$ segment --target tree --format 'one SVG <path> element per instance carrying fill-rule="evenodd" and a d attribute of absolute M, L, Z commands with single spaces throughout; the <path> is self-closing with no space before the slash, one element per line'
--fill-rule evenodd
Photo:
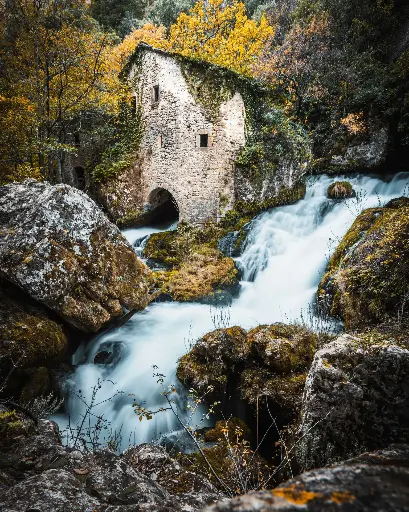
<path fill-rule="evenodd" d="M 183 12 L 188 12 L 193 6 L 196 0 L 155 0 L 152 4 L 148 6 L 146 14 L 147 19 L 156 25 L 162 25 L 166 27 L 169 27 L 176 22 L 179 16 Z"/>
<path fill-rule="evenodd" d="M 4 98 L 2 103 L 19 114 L 7 129 L 9 135 L 1 160 L 7 160 L 9 165 L 22 165 L 28 161 L 40 168 L 47 177 L 56 181 L 61 181 L 61 167 L 66 153 L 74 150 L 69 144 L 73 134 L 79 130 L 84 116 L 116 112 L 125 90 L 118 78 L 119 69 L 112 57 L 112 41 L 109 35 L 100 32 L 93 20 L 89 17 L 85 3 L 79 3 L 69 0 L 45 0 L 38 2 L 27 0 L 10 0 L 2 7 L 0 53 L 0 92 Z M 12 134 L 18 131 L 18 124 L 29 112 L 30 122 L 21 141 L 14 141 Z M 31 136 L 30 147 L 36 154 L 27 155 L 27 144 L 28 130 Z"/>
<path fill-rule="evenodd" d="M 169 49 L 184 56 L 204 60 L 233 70 L 242 74 L 251 75 L 251 67 L 261 53 L 266 42 L 274 36 L 274 28 L 269 25 L 267 18 L 263 15 L 258 23 L 248 18 L 244 4 L 236 0 L 228 2 L 224 0 L 200 0 L 191 10 L 189 14 L 181 13 L 175 25 L 171 26 L 169 40 Z"/>
<path fill-rule="evenodd" d="M 157 27 L 149 22 L 139 29 L 134 29 L 115 49 L 114 53 L 117 65 L 121 69 L 126 63 L 129 57 L 135 50 L 138 44 L 142 41 L 156 48 L 166 49 L 168 45 L 166 38 L 166 28 L 162 26 Z"/>
<path fill-rule="evenodd" d="M 145 12 L 149 2 L 148 0 L 93 0 L 91 4 L 90 11 L 91 15 L 96 19 L 105 30 L 113 30 L 122 37 L 129 33 L 132 25 L 134 26 L 145 17 Z"/>

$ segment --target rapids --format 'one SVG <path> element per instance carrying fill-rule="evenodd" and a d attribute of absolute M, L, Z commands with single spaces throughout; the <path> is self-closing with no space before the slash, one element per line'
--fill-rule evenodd
<path fill-rule="evenodd" d="M 220 310 L 205 304 L 168 302 L 151 304 L 146 310 L 135 315 L 121 327 L 99 335 L 78 350 L 73 360 L 77 365 L 74 375 L 64 384 L 67 392 L 66 414 L 55 417 L 63 431 L 66 427 L 69 414 L 71 425 L 78 423 L 85 410 L 84 402 L 90 402 L 93 386 L 99 383 L 97 402 L 103 402 L 92 411 L 97 416 L 102 413 L 110 424 L 112 431 L 121 433 L 118 449 L 125 449 L 130 444 L 147 442 L 180 427 L 174 415 L 168 412 L 155 415 L 152 420 L 139 420 L 131 405 L 134 398 L 151 411 L 165 405 L 160 386 L 152 375 L 154 365 L 165 377 L 165 385 L 175 384 L 178 390 L 177 397 L 182 417 L 186 417 L 185 405 L 185 393 L 175 376 L 176 364 L 179 357 L 188 351 L 191 344 L 202 335 L 218 327 L 229 325 L 239 325 L 247 329 L 262 323 L 299 321 L 301 317 L 313 324 L 311 309 L 317 287 L 331 254 L 356 217 L 363 209 L 384 204 L 391 199 L 403 195 L 409 181 L 409 174 L 400 173 L 387 182 L 374 177 L 363 176 L 347 177 L 357 192 L 357 197 L 339 203 L 326 198 L 326 191 L 330 183 L 344 178 L 323 176 L 309 179 L 306 197 L 296 204 L 277 208 L 261 214 L 252 221 L 244 252 L 237 262 L 244 274 L 240 296 L 232 301 L 231 307 Z M 101 344 L 120 340 L 122 349 L 119 361 L 109 365 L 94 364 L 93 360 Z M 139 228 L 123 232 L 132 244 L 146 235 L 159 230 L 156 228 Z M 123 393 L 109 400 L 118 389 Z M 99 434 L 102 441 L 108 434 L 103 431 Z M 81 390 L 80 399 L 72 392 Z M 93 415 L 90 422 L 97 421 Z"/>

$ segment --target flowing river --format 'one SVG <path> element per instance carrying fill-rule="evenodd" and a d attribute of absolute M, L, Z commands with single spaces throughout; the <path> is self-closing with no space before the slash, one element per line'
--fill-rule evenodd
<path fill-rule="evenodd" d="M 153 376 L 153 367 L 164 376 L 164 386 L 175 384 L 182 418 L 187 414 L 184 410 L 185 393 L 175 377 L 177 359 L 188 351 L 191 344 L 202 335 L 220 326 L 239 325 L 247 329 L 263 323 L 286 322 L 303 320 L 315 323 L 311 311 L 316 290 L 331 254 L 358 214 L 365 208 L 382 205 L 391 199 L 405 194 L 409 180 L 409 174 L 399 173 L 389 183 L 373 177 L 364 176 L 346 177 L 357 192 L 357 197 L 339 203 L 325 197 L 328 185 L 343 178 L 323 176 L 309 179 L 306 198 L 295 204 L 274 209 L 260 215 L 253 220 L 244 252 L 237 261 L 243 272 L 242 288 L 239 297 L 233 300 L 231 307 L 219 310 L 204 304 L 167 302 L 151 304 L 146 310 L 135 315 L 124 325 L 96 337 L 77 351 L 73 361 L 78 364 L 74 375 L 64 384 L 68 395 L 66 403 L 67 415 L 56 416 L 61 429 L 65 430 L 69 416 L 71 425 L 78 424 L 86 411 L 86 404 L 91 402 L 93 389 L 97 390 L 96 406 L 87 420 L 95 424 L 98 415 L 104 415 L 113 432 L 120 433 L 118 449 L 153 440 L 180 427 L 177 419 L 172 413 L 166 412 L 155 415 L 152 420 L 139 420 L 132 405 L 134 400 L 153 411 L 165 405 L 161 386 Z M 109 364 L 94 364 L 94 357 L 103 346 L 115 342 L 120 349 L 117 360 Z M 123 231 L 132 244 L 142 237 L 160 229 L 148 227 Z M 100 440 L 109 435 L 106 431 L 100 431 Z M 111 398 L 118 389 L 121 393 Z"/>

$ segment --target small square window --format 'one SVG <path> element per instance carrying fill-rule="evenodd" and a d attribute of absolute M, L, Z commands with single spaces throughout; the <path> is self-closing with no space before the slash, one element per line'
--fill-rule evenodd
<path fill-rule="evenodd" d="M 209 135 L 207 134 L 200 134 L 200 147 L 202 147 L 204 148 L 209 146 Z"/>
<path fill-rule="evenodd" d="M 157 85 L 153 87 L 153 100 L 154 102 L 158 102 L 159 100 L 159 85 Z"/>

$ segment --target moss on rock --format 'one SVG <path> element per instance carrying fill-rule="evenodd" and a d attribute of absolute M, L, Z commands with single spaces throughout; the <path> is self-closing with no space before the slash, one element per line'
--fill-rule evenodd
<path fill-rule="evenodd" d="M 409 206 L 405 199 L 393 201 L 383 208 L 374 208 L 364 211 L 356 220 L 339 245 L 329 263 L 327 271 L 318 287 L 318 302 L 323 311 L 343 318 L 348 329 L 390 320 L 405 303 L 409 284 Z"/>
<path fill-rule="evenodd" d="M 181 264 L 179 268 L 168 272 L 164 270 L 155 274 L 156 282 L 163 293 L 172 297 L 172 299 L 182 302 L 207 300 L 218 295 L 216 293 L 222 290 L 232 291 L 239 285 L 239 274 L 234 262 L 231 258 L 224 257 L 220 251 L 214 249 L 210 249 L 204 254 L 193 254 L 189 261 Z"/>
<path fill-rule="evenodd" d="M 218 397 L 224 392 L 227 381 L 228 374 L 234 371 L 236 366 L 244 362 L 249 354 L 249 348 L 246 331 L 239 327 L 235 326 L 227 329 L 218 329 L 207 334 L 198 341 L 191 350 L 191 351 L 180 358 L 177 369 L 177 376 L 181 382 L 188 386 L 192 386 L 201 393 L 206 393 L 210 385 L 214 389 Z"/>
<path fill-rule="evenodd" d="M 263 361 L 267 365 L 275 372 L 284 374 L 296 371 L 305 370 L 311 363 L 318 344 L 318 339 L 316 335 L 304 328 L 297 326 L 279 323 L 271 325 L 261 325 L 248 332 L 248 340 L 253 350 Z"/>
<path fill-rule="evenodd" d="M 260 326 L 247 332 L 239 327 L 220 329 L 207 334 L 198 341 L 189 352 L 178 361 L 177 376 L 182 383 L 197 390 L 201 396 L 206 393 L 206 398 L 211 404 L 214 400 L 222 402 L 222 407 L 228 407 L 223 412 L 228 414 L 230 395 L 238 389 L 242 403 L 248 412 L 254 407 L 261 410 L 269 404 L 273 404 L 279 409 L 281 425 L 289 425 L 298 418 L 301 408 L 301 402 L 306 376 L 318 344 L 318 337 L 313 333 L 299 326 L 280 324 Z"/>
<path fill-rule="evenodd" d="M 340 182 L 338 181 L 330 185 L 327 192 L 328 197 L 334 199 L 345 199 L 355 197 L 355 192 L 352 186 L 349 182 L 345 181 Z"/>
<path fill-rule="evenodd" d="M 0 349 L 2 356 L 10 358 L 15 362 L 20 361 L 20 366 L 25 367 L 29 367 L 36 366 L 45 362 L 57 359 L 64 353 L 67 345 L 67 339 L 60 325 L 40 313 L 34 314 L 28 312 L 17 302 L 0 294 Z"/>

